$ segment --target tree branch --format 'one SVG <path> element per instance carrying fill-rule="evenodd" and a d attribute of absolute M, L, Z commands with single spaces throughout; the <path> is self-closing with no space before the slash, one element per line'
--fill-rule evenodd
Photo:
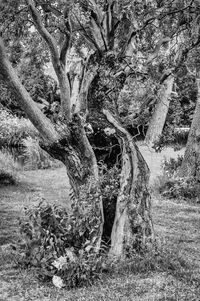
<path fill-rule="evenodd" d="M 67 52 L 69 48 L 70 44 L 70 39 L 68 35 L 66 35 L 64 39 L 64 40 L 60 53 L 60 58 L 59 58 L 61 63 L 62 63 L 64 67 L 66 63 L 66 58 Z"/>
<path fill-rule="evenodd" d="M 60 89 L 61 107 L 61 111 L 63 115 L 66 119 L 70 119 L 70 86 L 68 78 L 66 73 L 65 66 L 65 62 L 66 54 L 69 44 L 68 45 L 66 40 L 64 46 L 61 52 L 61 57 L 60 57 L 58 49 L 56 40 L 54 38 L 48 31 L 43 24 L 40 16 L 34 4 L 33 0 L 26 0 L 27 5 L 28 4 L 30 12 L 34 22 L 35 26 L 37 29 L 39 33 L 46 42 L 49 48 L 51 54 L 52 62 L 53 66 L 59 82 Z"/>
<path fill-rule="evenodd" d="M 56 43 L 55 39 L 53 37 L 44 26 L 41 19 L 39 14 L 32 0 L 26 0 L 26 2 L 29 8 L 29 10 L 35 25 L 38 31 L 48 45 L 50 50 L 53 62 L 53 64 L 58 63 L 59 61 L 59 54 Z"/>
<path fill-rule="evenodd" d="M 48 140 L 49 142 L 54 143 L 61 138 L 60 137 L 54 128 L 53 125 L 40 110 L 20 81 L 6 55 L 6 50 L 3 41 L 0 37 L 0 79 L 8 86 L 15 97 L 18 101 L 20 105 L 27 115 L 30 120 L 36 128 L 42 135 L 44 139 Z"/>
<path fill-rule="evenodd" d="M 64 15 L 64 23 L 66 28 L 65 29 L 65 36 L 64 40 L 60 53 L 60 59 L 61 63 L 65 66 L 66 62 L 66 58 L 67 52 L 70 46 L 71 42 L 71 36 L 72 28 L 70 20 L 69 12 L 69 8 L 68 3 L 66 3 L 63 15 Z"/>

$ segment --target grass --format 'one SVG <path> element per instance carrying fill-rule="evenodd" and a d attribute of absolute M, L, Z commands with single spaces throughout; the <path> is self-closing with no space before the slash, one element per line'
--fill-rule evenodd
<path fill-rule="evenodd" d="M 64 206 L 69 206 L 67 199 L 69 188 L 65 168 L 61 168 L 53 170 L 25 171 L 21 174 L 18 186 L 0 187 L 0 225 L 1 229 L 0 236 L 0 301 L 30 301 L 49 300 L 68 301 L 72 300 L 83 301 L 85 300 L 90 301 L 100 300 L 113 301 L 126 301 L 130 300 L 139 301 L 166 301 L 164 300 L 179 301 L 200 300 L 200 238 L 199 234 L 200 216 L 200 206 L 196 205 L 189 205 L 185 203 L 169 201 L 165 201 L 156 197 L 153 200 L 153 205 L 152 209 L 154 218 L 155 229 L 157 240 L 161 250 L 159 257 L 155 257 L 155 254 L 150 252 L 148 256 L 143 261 L 139 261 L 137 257 L 131 262 L 127 262 L 125 267 L 121 264 L 111 272 L 104 275 L 101 281 L 90 287 L 68 291 L 64 289 L 60 290 L 53 287 L 51 283 L 45 284 L 38 281 L 34 274 L 34 270 L 20 270 L 15 267 L 14 258 L 10 244 L 16 242 L 19 236 L 18 231 L 18 219 L 22 214 L 22 208 L 33 203 L 33 197 L 43 195 L 48 202 L 52 203 L 56 200 Z"/>

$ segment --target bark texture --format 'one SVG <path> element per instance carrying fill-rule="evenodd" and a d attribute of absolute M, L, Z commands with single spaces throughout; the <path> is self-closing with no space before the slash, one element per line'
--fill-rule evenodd
<path fill-rule="evenodd" d="M 179 176 L 184 177 L 194 177 L 200 180 L 200 78 L 197 78 L 196 81 L 198 90 L 196 106 L 189 134 L 183 161 L 181 167 L 179 171 Z"/>
<path fill-rule="evenodd" d="M 168 111 L 171 98 L 170 98 L 172 91 L 174 80 L 174 79 L 173 75 L 170 75 L 165 81 L 162 85 L 159 95 L 159 99 L 157 104 L 156 105 L 155 110 L 151 118 L 146 135 L 145 140 L 145 141 L 148 145 L 152 146 L 154 142 L 158 140 L 162 133 L 166 119 Z"/>
<path fill-rule="evenodd" d="M 123 148 L 122 159 L 122 167 L 120 179 L 120 188 L 117 200 L 115 218 L 111 236 L 111 245 L 110 254 L 118 257 L 126 255 L 130 251 L 134 249 L 137 251 L 144 247 L 147 241 L 152 240 L 154 236 L 153 224 L 151 214 L 151 201 L 150 194 L 148 190 L 149 173 L 149 169 L 137 146 L 135 145 L 131 136 L 110 113 L 109 111 L 103 109 L 103 112 L 110 123 L 116 129 L 116 133 L 120 140 Z"/>

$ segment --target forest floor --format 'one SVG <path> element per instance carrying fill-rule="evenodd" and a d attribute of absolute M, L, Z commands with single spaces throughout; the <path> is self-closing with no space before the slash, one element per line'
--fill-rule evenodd
<path fill-rule="evenodd" d="M 64 289 L 59 290 L 50 284 L 43 284 L 37 280 L 31 271 L 25 271 L 16 268 L 13 262 L 13 258 L 10 253 L 10 243 L 15 243 L 19 235 L 18 230 L 18 220 L 22 215 L 23 207 L 31 205 L 39 200 L 37 198 L 42 196 L 49 202 L 53 203 L 57 200 L 62 206 L 70 206 L 67 198 L 69 191 L 65 168 L 60 168 L 52 170 L 26 171 L 20 174 L 20 180 L 18 186 L 12 186 L 0 187 L 0 301 L 21 301 L 30 300 L 37 301 L 41 300 L 62 301 L 85 301 L 104 301 L 157 301 L 174 300 L 187 301 L 200 300 L 200 206 L 183 202 L 165 200 L 155 196 L 152 198 L 153 204 L 153 213 L 156 235 L 158 243 L 163 250 L 163 267 L 155 268 L 149 268 L 149 271 L 135 270 L 133 267 L 123 272 L 106 275 L 103 280 L 90 287 L 68 291 Z M 142 152 L 149 163 L 154 175 L 151 179 L 151 183 L 160 172 L 160 165 L 163 155 L 159 155 L 154 153 L 148 153 L 147 149 L 143 148 Z M 166 155 L 169 156 L 170 152 L 169 150 Z"/>

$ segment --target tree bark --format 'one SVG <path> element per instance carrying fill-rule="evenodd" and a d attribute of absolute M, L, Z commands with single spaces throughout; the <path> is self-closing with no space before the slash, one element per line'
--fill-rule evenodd
<path fill-rule="evenodd" d="M 147 241 L 152 240 L 154 236 L 154 232 L 151 214 L 151 200 L 148 188 L 149 176 L 149 169 L 137 146 L 135 145 L 131 136 L 107 110 L 103 110 L 103 112 L 109 122 L 115 129 L 117 135 L 121 141 L 123 147 L 122 160 L 122 168 L 120 178 L 120 188 L 117 200 L 115 218 L 111 236 L 111 244 L 110 253 L 112 256 L 119 257 L 124 256 L 133 250 L 138 251 L 145 247 Z"/>
<path fill-rule="evenodd" d="M 192 177 L 196 178 L 200 181 L 200 78 L 197 78 L 196 81 L 198 90 L 196 106 L 189 134 L 183 161 L 180 169 L 178 175 L 181 177 Z"/>
<path fill-rule="evenodd" d="M 158 103 L 157 103 L 153 114 L 150 120 L 150 121 L 146 135 L 145 140 L 145 144 L 146 142 L 149 146 L 153 146 L 154 142 L 158 140 L 162 133 L 166 119 L 169 107 L 170 102 L 170 98 L 172 91 L 174 80 L 174 76 L 170 75 L 164 82 L 162 85 L 159 95 Z"/>

